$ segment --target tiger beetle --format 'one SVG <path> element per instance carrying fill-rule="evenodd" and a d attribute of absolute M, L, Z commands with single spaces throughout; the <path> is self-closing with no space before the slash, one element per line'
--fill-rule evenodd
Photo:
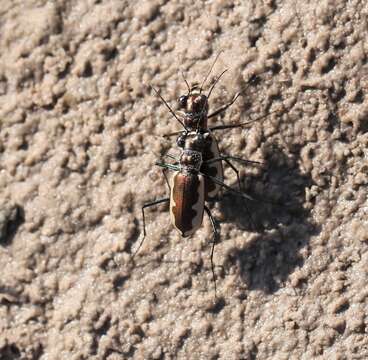
<path fill-rule="evenodd" d="M 144 242 L 146 235 L 145 216 L 144 209 L 156 205 L 169 202 L 170 215 L 171 221 L 174 226 L 184 238 L 193 234 L 202 225 L 204 212 L 208 214 L 212 227 L 213 235 L 210 261 L 215 290 L 215 297 L 217 297 L 217 290 L 213 259 L 214 250 L 218 234 L 215 222 L 210 210 L 205 204 L 205 179 L 206 179 L 242 197 L 247 200 L 254 200 L 251 196 L 236 190 L 226 185 L 219 179 L 202 172 L 201 169 L 203 164 L 202 153 L 201 149 L 204 143 L 200 136 L 192 143 L 193 149 L 182 149 L 179 159 L 169 155 L 176 163 L 167 163 L 160 161 L 156 162 L 157 165 L 165 170 L 170 170 L 175 171 L 169 184 L 170 196 L 147 203 L 142 208 L 143 230 L 143 237 L 138 247 L 133 255 L 133 259 Z"/>

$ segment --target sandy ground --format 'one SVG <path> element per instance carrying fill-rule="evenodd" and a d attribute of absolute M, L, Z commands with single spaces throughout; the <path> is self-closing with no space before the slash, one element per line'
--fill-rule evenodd
<path fill-rule="evenodd" d="M 365 0 L 257 1 L 134 1 L 2 0 L 0 14 L 0 305 L 0 359 L 303 359 L 368 359 L 368 204 L 367 199 L 368 167 L 368 60 L 367 25 L 368 5 Z M 218 52 L 222 51 L 206 86 L 206 91 L 218 73 L 229 68 L 209 100 L 211 109 L 218 108 L 242 88 L 245 94 L 223 115 L 211 120 L 211 124 L 237 123 L 268 115 L 248 128 L 216 132 L 222 152 L 265 163 L 259 167 L 238 165 L 244 191 L 260 200 L 248 203 L 255 224 L 250 222 L 243 200 L 225 192 L 221 201 L 209 205 L 222 233 L 215 254 L 218 296 L 215 300 L 210 263 L 211 224 L 205 216 L 202 228 L 193 237 L 182 239 L 171 225 L 167 206 L 160 206 L 147 211 L 147 239 L 133 262 L 131 256 L 142 236 L 141 208 L 144 203 L 169 194 L 156 160 L 164 151 L 179 154 L 174 139 L 164 140 L 161 135 L 181 128 L 149 87 L 152 83 L 176 110 L 176 99 L 187 91 L 180 72 L 191 82 L 202 81 Z M 236 187 L 236 174 L 225 165 L 226 184 Z"/>

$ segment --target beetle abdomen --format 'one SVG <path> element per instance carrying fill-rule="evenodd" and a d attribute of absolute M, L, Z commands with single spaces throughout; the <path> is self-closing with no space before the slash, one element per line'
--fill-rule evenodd
<path fill-rule="evenodd" d="M 201 168 L 201 172 L 212 177 L 216 178 L 222 182 L 224 177 L 223 172 L 222 161 L 217 161 L 209 164 L 203 163 Z M 218 145 L 216 140 L 211 133 L 208 139 L 208 143 L 205 148 L 203 152 L 203 161 L 210 160 L 216 158 L 220 156 Z M 205 177 L 205 199 L 208 200 L 214 198 L 220 190 L 221 186 L 220 186 L 209 179 Z"/>
<path fill-rule="evenodd" d="M 172 222 L 176 229 L 180 231 L 183 237 L 189 236 L 195 232 L 202 224 L 204 208 L 204 180 L 202 176 L 194 174 L 184 174 L 176 171 L 172 178 L 171 187 L 170 210 L 170 214 Z"/>

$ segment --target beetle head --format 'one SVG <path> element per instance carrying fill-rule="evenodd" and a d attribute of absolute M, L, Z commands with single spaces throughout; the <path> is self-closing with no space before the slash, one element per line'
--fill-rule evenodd
<path fill-rule="evenodd" d="M 189 94 L 180 96 L 178 100 L 179 107 L 183 112 L 184 123 L 186 128 L 190 130 L 195 130 L 199 127 L 200 128 L 206 127 L 206 123 L 209 106 L 208 105 L 208 100 L 206 95 L 202 94 L 200 89 L 198 88 L 198 84 L 194 84 L 190 89 Z"/>

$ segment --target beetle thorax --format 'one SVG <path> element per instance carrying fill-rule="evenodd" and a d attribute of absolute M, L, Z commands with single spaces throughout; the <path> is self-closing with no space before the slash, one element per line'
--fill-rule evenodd
<path fill-rule="evenodd" d="M 187 150 L 192 150 L 197 151 L 202 153 L 207 143 L 207 135 L 206 133 L 196 132 L 191 132 L 186 135 L 184 145 L 184 149 Z"/>
<path fill-rule="evenodd" d="M 202 156 L 201 152 L 196 151 L 192 150 L 183 150 L 183 151 L 180 157 L 180 166 L 183 171 L 188 172 L 197 172 L 199 171 L 202 164 Z"/>

